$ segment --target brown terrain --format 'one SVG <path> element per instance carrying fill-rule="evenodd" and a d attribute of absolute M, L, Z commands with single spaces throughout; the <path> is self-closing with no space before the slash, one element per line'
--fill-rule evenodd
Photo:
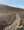
<path fill-rule="evenodd" d="M 0 30 L 17 30 L 18 26 L 19 27 L 21 19 L 22 20 L 24 20 L 24 9 L 20 8 L 13 7 L 6 5 L 4 5 L 0 4 Z M 17 26 L 17 27 L 16 28 L 16 26 Z"/>

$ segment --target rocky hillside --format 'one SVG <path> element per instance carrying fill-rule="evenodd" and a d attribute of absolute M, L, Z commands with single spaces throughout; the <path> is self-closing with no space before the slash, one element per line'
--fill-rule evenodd
<path fill-rule="evenodd" d="M 16 26 L 19 26 L 20 23 L 20 17 L 21 17 L 21 19 L 24 19 L 24 9 L 21 8 L 11 7 L 12 6 L 2 5 L 2 4 L 0 4 L 0 26 L 1 27 L 0 30 L 2 29 L 3 30 L 2 28 L 5 28 L 6 27 L 7 28 L 6 26 L 10 27 L 10 26 L 14 28 L 15 27 L 15 30 L 16 30 Z M 16 13 L 19 13 L 17 14 L 17 19 L 16 19 Z M 16 25 L 16 22 L 17 22 L 17 25 Z M 10 30 L 13 30 L 13 29 L 10 29 Z M 20 17 L 19 17 L 20 16 Z M 14 23 L 15 23 L 15 24 Z M 13 26 L 14 26 L 14 27 Z"/>

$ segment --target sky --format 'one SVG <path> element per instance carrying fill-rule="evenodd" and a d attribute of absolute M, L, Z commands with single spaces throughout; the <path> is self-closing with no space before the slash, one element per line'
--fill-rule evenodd
<path fill-rule="evenodd" d="M 24 8 L 24 0 L 0 0 L 0 4 L 4 4 L 10 6 L 21 8 Z"/>
<path fill-rule="evenodd" d="M 8 0 L 0 0 L 0 4 L 3 4 L 8 5 Z"/>

